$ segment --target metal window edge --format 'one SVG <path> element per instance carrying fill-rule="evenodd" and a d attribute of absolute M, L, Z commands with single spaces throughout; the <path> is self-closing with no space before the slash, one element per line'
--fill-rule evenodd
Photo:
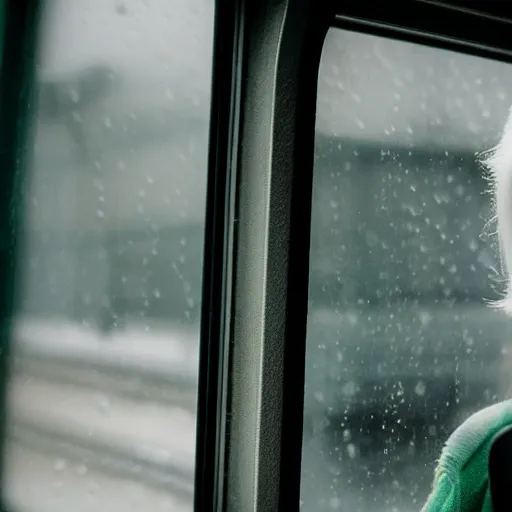
<path fill-rule="evenodd" d="M 330 25 L 374 33 L 405 40 L 508 61 L 511 53 L 503 36 L 506 22 L 487 18 L 484 23 L 500 27 L 501 32 L 468 40 L 466 27 L 462 32 L 437 22 L 437 32 L 429 32 L 432 19 L 428 17 L 408 29 L 403 12 L 394 19 L 392 13 L 384 20 L 365 19 L 364 11 L 355 6 L 352 13 L 346 8 L 359 2 L 338 2 L 337 10 L 330 5 L 314 6 L 308 1 L 267 0 L 251 6 L 250 19 L 245 19 L 248 29 L 242 132 L 240 142 L 241 154 L 238 171 L 234 295 L 231 316 L 233 324 L 231 343 L 232 360 L 230 389 L 232 393 L 229 417 L 229 450 L 226 495 L 227 510 L 260 511 L 294 510 L 299 507 L 304 375 L 304 366 L 311 203 L 311 190 L 317 74 L 323 39 Z M 469 19 L 467 12 L 451 11 L 452 19 Z M 416 8 L 413 1 L 400 3 L 410 9 Z M 433 13 L 440 6 L 428 5 L 425 10 Z M 479 20 L 471 14 L 471 24 Z M 372 2 L 361 2 L 368 7 Z"/>
<path fill-rule="evenodd" d="M 310 220 L 317 77 L 323 41 L 331 18 L 327 3 L 321 6 L 310 1 L 267 0 L 252 3 L 245 19 L 246 45 L 242 124 L 238 173 L 234 288 L 231 349 L 232 353 L 228 469 L 226 487 L 226 509 L 231 511 L 255 511 L 290 510 L 300 506 L 292 500 L 300 492 L 300 463 L 301 455 L 305 342 L 306 331 Z"/>

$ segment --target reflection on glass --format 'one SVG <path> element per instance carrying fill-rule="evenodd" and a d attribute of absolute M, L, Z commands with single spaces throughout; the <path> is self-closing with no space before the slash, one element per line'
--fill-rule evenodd
<path fill-rule="evenodd" d="M 319 79 L 313 206 L 305 401 L 302 484 L 302 511 L 336 510 L 409 512 L 421 508 L 432 484 L 434 464 L 450 431 L 472 412 L 502 398 L 510 387 L 502 371 L 511 338 L 510 321 L 487 305 L 487 301 L 499 298 L 503 287 L 493 231 L 488 183 L 474 153 L 490 148 L 498 141 L 511 102 L 512 70 L 509 65 L 460 54 L 339 30 L 330 30 L 324 49 Z"/>
<path fill-rule="evenodd" d="M 38 55 L 36 106 L 33 113 L 33 149 L 30 153 L 17 310 L 13 335 L 12 375 L 9 392 L 8 437 L 4 485 L 5 501 L 17 511 L 167 510 L 175 512 L 192 510 L 199 327 L 213 19 L 212 0 L 48 0 L 45 5 Z"/>

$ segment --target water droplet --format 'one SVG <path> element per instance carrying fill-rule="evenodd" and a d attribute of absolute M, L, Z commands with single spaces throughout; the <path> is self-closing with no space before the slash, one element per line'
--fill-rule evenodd
<path fill-rule="evenodd" d="M 349 456 L 351 459 L 355 459 L 357 457 L 357 453 L 358 451 L 356 445 L 355 445 L 352 443 L 351 443 L 347 445 L 347 452 Z"/>
<path fill-rule="evenodd" d="M 348 396 L 353 396 L 356 394 L 357 388 L 356 383 L 353 381 L 349 381 L 342 386 L 341 390 L 343 395 Z"/>
<path fill-rule="evenodd" d="M 335 510 L 340 508 L 341 506 L 341 500 L 337 497 L 331 497 L 329 501 L 330 507 Z"/>
<path fill-rule="evenodd" d="M 73 103 L 78 103 L 80 99 L 80 95 L 79 91 L 75 88 L 73 88 L 69 91 L 70 93 L 70 97 Z"/>
<path fill-rule="evenodd" d="M 55 470 L 60 472 L 66 469 L 67 465 L 66 461 L 62 459 L 58 459 L 55 461 L 54 468 Z"/>
<path fill-rule="evenodd" d="M 88 470 L 87 466 L 83 465 L 79 465 L 76 469 L 76 473 L 80 476 L 84 476 L 86 473 L 87 475 Z"/>
<path fill-rule="evenodd" d="M 414 392 L 419 396 L 424 396 L 426 390 L 426 386 L 424 382 L 423 381 L 419 381 L 416 386 L 415 385 Z"/>
<path fill-rule="evenodd" d="M 109 414 L 111 411 L 111 403 L 110 399 L 106 396 L 100 396 L 98 399 L 98 407 L 100 411 L 104 414 Z"/>

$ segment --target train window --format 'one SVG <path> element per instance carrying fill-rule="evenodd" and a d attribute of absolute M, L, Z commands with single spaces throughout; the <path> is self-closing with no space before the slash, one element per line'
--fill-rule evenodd
<path fill-rule="evenodd" d="M 213 0 L 88 0 L 49 0 L 44 4 L 38 45 L 35 106 L 31 113 L 29 173 L 24 192 L 24 218 L 12 346 L 12 369 L 8 387 L 8 405 L 3 492 L 7 508 L 21 511 L 166 510 L 175 512 L 193 510 L 198 355 L 206 185 L 214 4 Z"/>
<path fill-rule="evenodd" d="M 504 63 L 400 41 L 331 28 L 325 43 L 319 74 L 310 259 L 310 282 L 306 366 L 301 510 L 405 511 L 421 507 L 430 489 L 434 464 L 449 433 L 469 414 L 507 395 L 510 385 L 503 371 L 512 339 L 510 322 L 487 303 L 500 297 L 503 288 L 486 177 L 477 155 L 497 143 L 511 104 L 512 68 Z"/>

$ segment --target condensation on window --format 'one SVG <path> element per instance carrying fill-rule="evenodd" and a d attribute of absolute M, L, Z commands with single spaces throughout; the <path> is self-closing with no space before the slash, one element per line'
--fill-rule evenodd
<path fill-rule="evenodd" d="M 326 40 L 319 73 L 313 199 L 301 503 L 303 511 L 408 512 L 421 508 L 431 488 L 434 465 L 450 432 L 473 412 L 504 397 L 510 385 L 503 370 L 512 337 L 510 321 L 488 305 L 502 296 L 504 280 L 499 259 L 488 179 L 480 163 L 480 154 L 497 144 L 512 102 L 512 68 L 506 64 L 462 54 L 332 28 Z"/>
<path fill-rule="evenodd" d="M 23 192 L 24 214 L 8 400 L 7 439 L 4 478 L 4 501 L 15 510 L 30 512 L 120 510 L 192 511 L 193 496 L 198 352 L 213 33 L 214 2 L 210 0 L 47 0 L 44 5 L 37 50 L 37 68 L 31 124 L 26 187 Z"/>

